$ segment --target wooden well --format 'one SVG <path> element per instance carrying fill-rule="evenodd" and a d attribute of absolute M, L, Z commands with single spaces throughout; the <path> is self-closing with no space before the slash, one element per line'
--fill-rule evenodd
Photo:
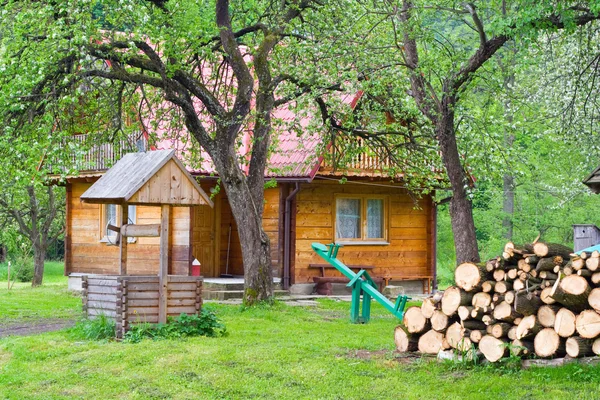
<path fill-rule="evenodd" d="M 83 311 L 90 318 L 104 315 L 116 321 L 116 337 L 121 338 L 131 325 L 138 323 L 158 323 L 160 314 L 159 289 L 160 281 L 158 276 L 124 276 L 93 275 L 82 277 L 83 299 Z M 202 277 L 168 275 L 167 280 L 167 300 L 166 315 L 175 317 L 183 313 L 190 315 L 199 313 L 202 306 Z"/>
<path fill-rule="evenodd" d="M 117 323 L 117 334 L 121 336 L 132 322 L 166 323 L 168 315 L 191 314 L 200 312 L 202 279 L 198 277 L 168 275 L 169 267 L 169 258 L 170 214 L 173 206 L 213 205 L 211 200 L 177 158 L 174 150 L 162 150 L 127 154 L 109 170 L 79 198 L 84 202 L 98 204 L 121 204 L 121 221 L 128 222 L 128 205 L 152 205 L 161 207 L 161 224 L 143 225 L 125 223 L 120 227 L 109 225 L 108 229 L 117 232 L 117 241 L 120 251 L 119 276 L 95 276 L 83 279 L 84 299 L 84 310 L 87 316 L 92 318 L 101 313 L 114 318 Z M 129 237 L 160 237 L 160 248 L 158 276 L 133 276 L 127 274 L 127 250 Z"/>

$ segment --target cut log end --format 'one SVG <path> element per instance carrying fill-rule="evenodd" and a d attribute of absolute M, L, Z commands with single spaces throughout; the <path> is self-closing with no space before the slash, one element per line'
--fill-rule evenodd
<path fill-rule="evenodd" d="M 396 326 L 394 334 L 394 338 L 396 346 L 397 351 L 404 353 L 405 352 L 412 352 L 418 350 L 418 339 L 414 337 L 406 332 L 404 327 L 400 326 Z"/>
<path fill-rule="evenodd" d="M 536 355 L 543 358 L 552 357 L 557 357 L 565 355 L 564 343 L 561 339 L 559 335 L 551 328 L 544 328 L 535 336 L 534 343 L 534 347 Z"/>
<path fill-rule="evenodd" d="M 445 290 L 441 302 L 441 308 L 442 312 L 448 316 L 453 316 L 461 305 L 470 305 L 474 294 L 466 292 L 457 287 L 453 286 Z"/>
<path fill-rule="evenodd" d="M 575 358 L 587 356 L 594 354 L 593 349 L 593 341 L 589 339 L 574 336 L 570 337 L 566 340 L 566 351 L 569 356 Z"/>
<path fill-rule="evenodd" d="M 507 354 L 507 347 L 504 340 L 496 338 L 490 335 L 486 335 L 480 340 L 479 345 L 480 350 L 487 360 L 491 362 L 496 362 Z"/>
<path fill-rule="evenodd" d="M 414 306 L 408 308 L 405 312 L 403 321 L 406 328 L 408 332 L 412 334 L 424 332 L 429 326 L 429 321 L 425 317 L 421 311 L 421 307 Z"/>
<path fill-rule="evenodd" d="M 444 341 L 444 335 L 441 333 L 433 330 L 429 330 L 419 338 L 418 345 L 418 351 L 425 354 L 438 354 L 439 351 L 445 348 Z"/>
<path fill-rule="evenodd" d="M 481 286 L 488 274 L 489 273 L 486 269 L 484 264 L 480 264 L 470 263 L 466 262 L 459 265 L 455 270 L 455 282 L 458 287 L 466 291 L 470 291 Z"/>

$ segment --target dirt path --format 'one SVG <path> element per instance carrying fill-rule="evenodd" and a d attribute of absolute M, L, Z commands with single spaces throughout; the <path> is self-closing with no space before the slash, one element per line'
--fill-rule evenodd
<path fill-rule="evenodd" d="M 23 319 L 5 320 L 0 322 L 0 338 L 11 336 L 27 336 L 46 332 L 55 331 L 74 326 L 76 322 L 74 319 L 44 318 L 46 319 L 33 319 L 25 322 Z"/>

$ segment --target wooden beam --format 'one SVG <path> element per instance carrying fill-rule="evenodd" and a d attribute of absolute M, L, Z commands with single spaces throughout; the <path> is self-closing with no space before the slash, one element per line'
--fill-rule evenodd
<path fill-rule="evenodd" d="M 67 276 L 72 272 L 73 259 L 72 258 L 72 227 L 73 223 L 72 202 L 73 197 L 72 190 L 72 184 L 67 180 L 66 189 L 66 195 L 65 224 L 65 236 L 64 240 L 65 246 L 65 251 L 64 255 L 65 265 L 64 275 Z"/>
<path fill-rule="evenodd" d="M 119 275 L 127 275 L 127 250 L 128 240 L 120 235 L 119 239 L 120 259 L 120 264 Z M 121 225 L 126 224 L 128 220 L 128 205 L 120 206 L 121 210 Z"/>
<path fill-rule="evenodd" d="M 126 224 L 128 225 L 123 225 L 120 229 L 121 236 L 126 237 L 159 237 L 161 225 L 159 224 L 150 224 L 144 225 L 130 224 Z"/>
<path fill-rule="evenodd" d="M 171 206 L 167 205 L 162 205 L 161 210 L 160 248 L 159 286 L 159 314 L 158 323 L 166 323 L 167 315 L 167 291 L 169 252 L 169 227 Z"/>

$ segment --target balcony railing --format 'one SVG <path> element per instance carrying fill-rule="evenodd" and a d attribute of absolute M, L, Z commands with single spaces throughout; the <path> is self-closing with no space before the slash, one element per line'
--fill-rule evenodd
<path fill-rule="evenodd" d="M 95 137 L 91 135 L 83 134 L 70 136 L 63 141 L 63 146 L 72 150 L 67 158 L 54 163 L 50 169 L 53 173 L 57 173 L 75 170 L 81 172 L 100 171 L 104 171 L 110 168 L 126 154 L 131 152 L 148 151 L 148 143 L 145 135 L 141 132 L 134 132 L 125 137 L 116 139 L 111 142 L 99 143 L 94 143 Z"/>
<path fill-rule="evenodd" d="M 326 171 L 348 174 L 353 175 L 370 175 L 380 173 L 390 168 L 390 158 L 376 154 L 363 142 L 361 138 L 345 138 L 338 138 L 336 142 L 330 147 L 329 155 L 325 160 L 321 168 Z"/>

